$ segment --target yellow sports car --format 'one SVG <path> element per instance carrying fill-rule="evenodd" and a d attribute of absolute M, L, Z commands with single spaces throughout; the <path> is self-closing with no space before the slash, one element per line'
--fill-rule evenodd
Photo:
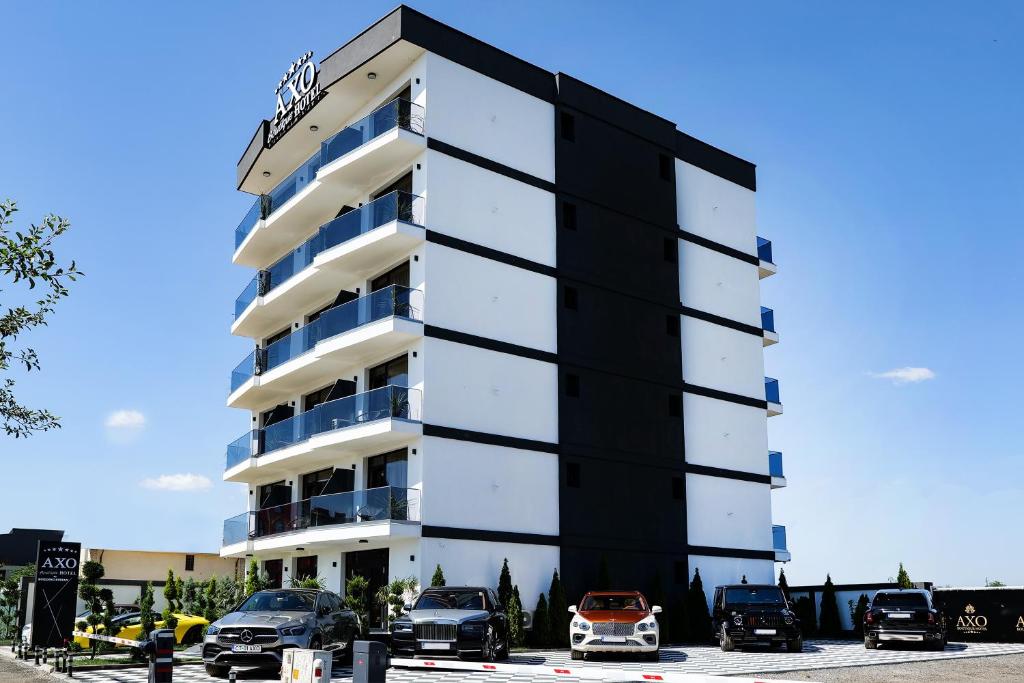
<path fill-rule="evenodd" d="M 209 623 L 204 617 L 175 613 L 178 622 L 175 631 L 175 639 L 178 644 L 190 644 L 202 641 Z M 115 637 L 132 640 L 138 640 L 141 634 L 141 613 L 134 612 L 115 617 L 112 624 Z M 84 649 L 91 648 L 90 640 L 77 635 L 73 641 Z M 154 612 L 152 616 L 157 629 L 165 627 L 162 615 Z M 93 626 L 88 626 L 84 632 L 93 633 Z M 104 629 L 102 625 L 97 628 L 100 634 L 104 634 Z"/>

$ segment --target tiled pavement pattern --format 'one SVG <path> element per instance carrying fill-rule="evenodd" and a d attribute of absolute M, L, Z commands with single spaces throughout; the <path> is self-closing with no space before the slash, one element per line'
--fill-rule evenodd
<path fill-rule="evenodd" d="M 662 648 L 660 663 L 606 659 L 584 662 L 571 662 L 567 652 L 533 652 L 513 655 L 507 663 L 575 667 L 583 666 L 621 669 L 633 671 L 677 673 L 701 673 L 719 675 L 737 675 L 912 662 L 1012 654 L 1024 654 L 1024 644 L 964 643 L 951 643 L 944 652 L 929 651 L 913 646 L 899 646 L 876 650 L 866 650 L 861 642 L 817 640 L 806 642 L 803 653 L 772 652 L 765 650 L 750 650 L 727 653 L 712 647 Z M 527 680 L 522 674 L 408 669 L 392 668 L 388 673 L 388 680 L 397 683 L 502 683 Z M 94 683 L 145 683 L 147 678 L 143 669 L 76 673 L 74 679 Z M 174 681 L 182 683 L 208 683 L 214 679 L 207 676 L 200 665 L 175 666 Z M 335 680 L 351 680 L 351 668 L 338 666 L 331 677 Z M 238 680 L 277 680 L 272 676 L 241 672 Z M 565 677 L 539 675 L 529 678 L 537 683 L 572 680 Z"/>

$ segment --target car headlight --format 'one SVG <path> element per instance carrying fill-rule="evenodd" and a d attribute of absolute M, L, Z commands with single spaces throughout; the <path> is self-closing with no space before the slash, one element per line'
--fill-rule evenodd
<path fill-rule="evenodd" d="M 733 618 L 734 625 L 741 626 L 743 622 L 742 616 L 738 615 Z"/>
<path fill-rule="evenodd" d="M 411 623 L 398 622 L 394 624 L 394 630 L 397 632 L 411 632 L 413 629 Z"/>
<path fill-rule="evenodd" d="M 641 623 L 637 626 L 637 630 L 640 632 L 645 632 L 647 631 L 649 627 L 647 623 Z"/>
<path fill-rule="evenodd" d="M 648 623 L 649 628 L 653 630 L 657 629 L 658 625 L 657 621 L 652 619 L 652 621 Z"/>
<path fill-rule="evenodd" d="M 582 619 L 581 619 L 577 622 L 573 621 L 573 626 L 578 629 L 582 631 L 590 631 L 590 623 Z"/>
<path fill-rule="evenodd" d="M 288 636 L 299 636 L 303 635 L 306 631 L 307 627 L 304 625 L 298 625 L 296 626 L 284 628 L 280 630 L 281 635 Z"/>
<path fill-rule="evenodd" d="M 220 627 L 211 623 L 208 628 L 206 632 L 207 635 L 215 635 L 219 633 Z"/>
<path fill-rule="evenodd" d="M 469 622 L 461 625 L 461 630 L 468 635 L 482 635 L 484 630 L 485 624 L 480 622 Z"/>

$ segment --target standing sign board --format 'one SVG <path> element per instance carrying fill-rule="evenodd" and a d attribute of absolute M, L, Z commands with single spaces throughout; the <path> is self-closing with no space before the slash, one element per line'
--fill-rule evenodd
<path fill-rule="evenodd" d="M 34 588 L 31 638 L 33 647 L 60 647 L 72 638 L 78 589 L 80 544 L 56 541 L 40 541 L 38 547 Z"/>
<path fill-rule="evenodd" d="M 945 614 L 949 641 L 1024 642 L 1024 588 L 953 588 L 949 589 L 934 589 L 933 601 Z"/>

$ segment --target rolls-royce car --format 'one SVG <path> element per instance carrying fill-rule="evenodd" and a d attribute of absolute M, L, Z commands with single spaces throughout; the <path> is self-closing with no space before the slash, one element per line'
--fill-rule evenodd
<path fill-rule="evenodd" d="M 484 587 L 432 587 L 423 591 L 414 603 L 405 605 L 405 613 L 391 623 L 391 649 L 394 656 L 414 657 L 419 655 L 459 657 L 479 657 L 488 661 L 508 659 L 509 651 L 507 616 L 494 591 Z"/>
<path fill-rule="evenodd" d="M 875 649 L 883 642 L 917 642 L 937 650 L 944 650 L 947 640 L 946 621 L 941 611 L 935 608 L 930 591 L 918 589 L 884 589 L 877 592 L 872 599 L 864 616 L 864 641 L 866 649 Z"/>
<path fill-rule="evenodd" d="M 274 589 L 255 592 L 233 611 L 210 625 L 206 632 L 202 652 L 207 674 L 216 677 L 227 677 L 231 666 L 252 667 L 280 670 L 283 650 L 289 648 L 323 649 L 334 651 L 336 657 L 350 655 L 358 628 L 355 613 L 344 607 L 341 598 L 331 591 L 308 589 Z"/>
<path fill-rule="evenodd" d="M 738 646 L 761 644 L 778 649 L 785 642 L 788 652 L 802 652 L 803 640 L 799 620 L 790 607 L 784 592 L 776 585 L 737 584 L 715 587 L 712 617 L 714 633 L 723 651 L 732 651 Z"/>
<path fill-rule="evenodd" d="M 586 593 L 578 606 L 570 606 L 569 611 L 574 615 L 569 623 L 572 660 L 585 660 L 587 653 L 629 653 L 638 654 L 650 661 L 659 661 L 659 627 L 655 615 L 662 611 L 660 606 L 649 606 L 644 596 L 637 591 L 605 591 Z"/>

